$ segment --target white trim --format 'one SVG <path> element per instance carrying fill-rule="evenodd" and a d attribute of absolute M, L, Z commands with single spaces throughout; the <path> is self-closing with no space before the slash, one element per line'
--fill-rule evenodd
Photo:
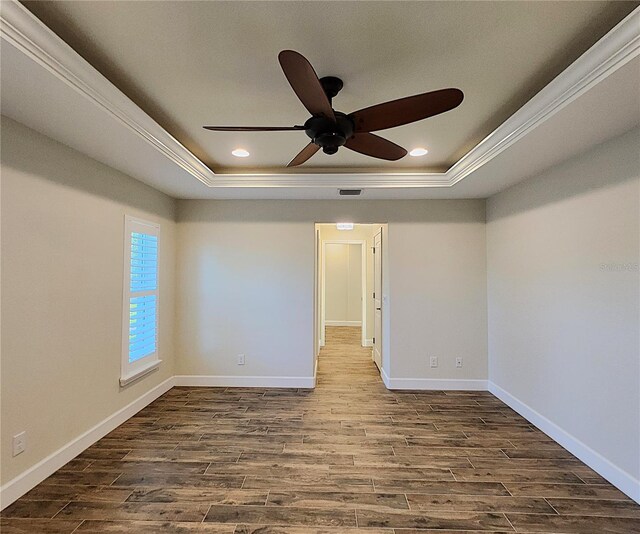
<path fill-rule="evenodd" d="M 122 319 L 121 377 L 119 386 L 123 387 L 141 378 L 158 367 L 161 361 L 160 356 L 159 326 L 160 304 L 160 287 L 161 275 L 159 266 L 160 262 L 160 252 L 162 248 L 161 239 L 161 226 L 157 223 L 137 218 L 129 215 L 125 215 L 123 236 L 124 248 Z M 155 326 L 156 336 L 156 348 L 154 352 L 132 362 L 129 361 L 130 313 L 130 300 L 133 296 L 156 295 L 156 322 Z M 133 231 L 157 236 L 157 273 L 156 277 L 157 283 L 155 290 L 131 292 L 131 257 L 132 235 Z"/>
<path fill-rule="evenodd" d="M 309 174 L 302 174 L 305 169 L 301 167 L 297 174 L 270 174 L 266 173 L 246 174 L 233 174 L 217 173 L 215 183 L 210 187 L 223 188 L 278 188 L 282 187 L 338 189 L 343 188 L 382 188 L 397 188 L 448 187 L 452 186 L 448 173 L 412 172 L 364 172 Z"/>
<path fill-rule="evenodd" d="M 363 346 L 366 347 L 373 347 L 373 339 L 371 338 L 365 338 Z"/>
<path fill-rule="evenodd" d="M 209 387 L 249 387 L 272 388 L 315 388 L 315 377 L 289 377 L 267 376 L 234 376 L 212 375 L 175 375 L 175 386 Z"/>
<path fill-rule="evenodd" d="M 127 375 L 120 378 L 120 386 L 124 387 L 134 382 L 153 371 L 159 368 L 160 364 L 163 361 L 158 359 L 158 360 L 148 362 L 145 366 L 139 368 L 133 372 Z"/>
<path fill-rule="evenodd" d="M 81 453 L 97 441 L 119 426 L 173 387 L 175 378 L 171 377 L 144 394 L 129 404 L 103 420 L 84 433 L 72 440 L 7 483 L 0 488 L 0 510 L 5 508 Z"/>
<path fill-rule="evenodd" d="M 451 187 L 490 161 L 514 143 L 532 131 L 586 91 L 621 67 L 640 53 L 640 6 L 632 12 L 492 133 L 477 145 L 445 173 L 412 172 L 394 172 L 309 174 L 243 173 L 215 174 L 194 155 L 145 113 L 93 67 L 16 0 L 4 1 L 0 17 L 0 36 L 80 94 L 113 116 L 175 164 L 209 187 L 234 188 L 322 187 L 413 188 Z"/>
<path fill-rule="evenodd" d="M 0 13 L 0 36 L 81 95 L 114 117 L 125 127 L 136 134 L 172 162 L 209 187 L 214 185 L 215 174 L 192 153 L 141 109 L 114 85 L 37 18 L 16 0 L 2 1 L 2 9 Z"/>
<path fill-rule="evenodd" d="M 515 113 L 447 171 L 450 186 L 455 184 L 491 160 L 565 107 L 592 87 L 610 75 L 640 53 L 640 6 L 632 12 L 554 79 Z"/>
<path fill-rule="evenodd" d="M 317 378 L 318 368 L 319 362 L 317 356 L 315 359 L 314 370 L 313 383 L 313 387 L 315 388 L 317 384 Z"/>
<path fill-rule="evenodd" d="M 386 303 L 389 300 L 384 298 L 384 286 L 385 274 L 384 259 L 386 256 L 386 245 L 383 245 L 383 226 L 379 226 L 381 227 L 374 233 L 372 241 L 373 262 L 372 269 L 372 284 L 371 291 L 372 295 L 373 319 L 371 345 L 372 349 L 371 356 L 372 360 L 377 366 L 376 359 L 376 350 L 377 348 L 380 356 L 380 368 L 383 368 L 384 354 L 384 341 L 387 336 L 383 334 L 384 324 L 384 320 L 387 314 Z M 380 331 L 378 332 L 376 326 L 377 324 L 375 315 L 377 311 L 380 311 Z M 380 283 L 380 294 L 376 299 L 376 284 L 379 277 Z M 379 257 L 380 269 L 375 268 Z M 377 304 L 377 300 L 379 300 L 379 310 Z M 377 343 L 373 343 L 377 337 Z M 378 240 L 380 245 L 376 245 Z"/>
<path fill-rule="evenodd" d="M 385 370 L 384 367 L 381 367 L 380 370 L 381 377 L 384 384 L 387 389 L 392 389 L 390 386 L 390 379 Z"/>
<path fill-rule="evenodd" d="M 487 380 L 475 379 L 434 379 L 412 378 L 391 378 L 383 372 L 383 380 L 388 389 L 397 390 L 421 390 L 432 391 L 449 390 L 472 391 L 487 391 L 488 384 Z"/>
<path fill-rule="evenodd" d="M 367 326 L 367 301 L 368 297 L 367 292 L 367 244 L 366 240 L 361 245 L 361 325 L 361 345 L 365 346 Z"/>
<path fill-rule="evenodd" d="M 313 310 L 314 332 L 314 360 L 317 360 L 320 352 L 321 346 L 320 317 L 320 305 L 319 301 L 320 295 L 320 261 L 321 251 L 320 230 L 318 226 L 314 224 L 314 271 L 313 275 L 314 279 Z"/>
<path fill-rule="evenodd" d="M 320 282 L 320 346 L 324 348 L 326 340 L 326 331 L 325 310 L 326 306 L 325 291 L 325 262 L 326 252 L 324 243 L 321 238 L 322 233 L 320 232 L 321 245 L 320 248 L 322 256 L 320 266 L 321 271 Z M 317 223 L 315 227 L 317 228 Z"/>
<path fill-rule="evenodd" d="M 640 504 L 640 481 L 618 467 L 600 454 L 544 416 L 493 382 L 489 381 L 488 388 L 491 393 L 526 419 L 615 486 L 631 498 Z"/>
<path fill-rule="evenodd" d="M 362 326 L 362 321 L 337 321 L 325 320 L 325 325 L 328 326 L 340 326 L 353 327 Z"/>

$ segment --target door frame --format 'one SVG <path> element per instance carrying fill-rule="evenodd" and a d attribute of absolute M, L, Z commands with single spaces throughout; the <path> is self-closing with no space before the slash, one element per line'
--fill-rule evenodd
<path fill-rule="evenodd" d="M 326 244 L 360 245 L 361 251 L 361 346 L 366 347 L 366 302 L 366 240 L 351 240 L 347 239 L 343 240 L 333 239 L 329 240 L 321 240 L 322 257 L 321 262 L 320 304 L 321 308 L 320 313 L 320 346 L 324 346 L 325 342 L 326 328 L 325 284 L 326 282 Z"/>
<path fill-rule="evenodd" d="M 372 284 L 374 293 L 373 306 L 374 307 L 373 330 L 372 359 L 382 375 L 382 364 L 383 344 L 384 336 L 382 336 L 383 322 L 383 283 L 383 228 L 382 227 L 374 234 L 372 246 L 374 255 L 373 262 L 373 277 Z M 380 331 L 376 331 L 376 314 L 377 310 L 375 297 L 378 297 L 380 305 Z M 376 267 L 376 262 L 379 257 L 380 271 L 379 276 L 380 282 L 379 295 L 376 295 L 376 285 L 378 274 Z M 380 250 L 376 250 L 376 239 L 379 234 L 380 238 Z M 378 348 L 380 355 L 380 361 L 379 366 L 376 360 L 376 348 Z M 376 337 L 379 343 L 376 343 Z"/>

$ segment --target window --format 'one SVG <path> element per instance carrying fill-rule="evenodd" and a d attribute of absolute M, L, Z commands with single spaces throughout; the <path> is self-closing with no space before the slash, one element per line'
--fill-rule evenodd
<path fill-rule="evenodd" d="M 120 383 L 123 387 L 159 366 L 158 345 L 159 253 L 160 225 L 126 216 L 125 221 L 125 265 L 123 309 L 123 343 L 122 366 Z"/>

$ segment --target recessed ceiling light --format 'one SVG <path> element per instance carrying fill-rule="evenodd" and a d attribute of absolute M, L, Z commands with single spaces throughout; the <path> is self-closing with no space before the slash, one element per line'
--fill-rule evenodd
<path fill-rule="evenodd" d="M 232 155 L 242 158 L 247 157 L 251 154 L 245 149 L 241 148 L 237 148 L 232 151 Z"/>
<path fill-rule="evenodd" d="M 415 148 L 409 152 L 409 155 L 415 157 L 423 156 L 427 154 L 428 150 L 424 148 Z"/>
<path fill-rule="evenodd" d="M 353 230 L 354 226 L 354 223 L 337 223 L 336 226 L 338 230 Z"/>

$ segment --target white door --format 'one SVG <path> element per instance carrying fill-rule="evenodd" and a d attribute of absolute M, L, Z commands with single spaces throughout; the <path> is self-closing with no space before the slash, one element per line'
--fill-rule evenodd
<path fill-rule="evenodd" d="M 382 275 L 382 231 L 380 230 L 374 237 L 374 292 L 373 296 L 374 302 L 374 323 L 373 346 L 373 359 L 380 370 L 382 366 Z"/>

